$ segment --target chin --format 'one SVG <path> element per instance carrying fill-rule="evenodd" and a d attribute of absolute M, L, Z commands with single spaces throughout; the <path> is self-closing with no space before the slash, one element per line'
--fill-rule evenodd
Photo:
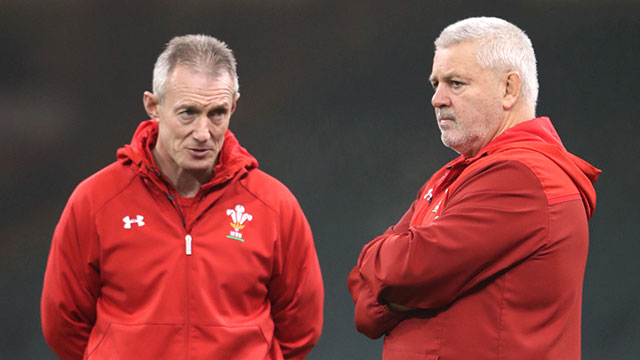
<path fill-rule="evenodd" d="M 459 142 L 447 140 L 443 138 L 442 141 L 445 146 L 451 149 L 459 154 L 463 154 L 466 149 L 464 145 Z"/>
<path fill-rule="evenodd" d="M 445 146 L 453 149 L 459 145 L 459 142 L 452 138 L 447 136 L 443 133 L 441 137 L 441 140 L 442 142 Z"/>
<path fill-rule="evenodd" d="M 214 165 L 213 161 L 209 163 L 195 164 L 185 164 L 182 168 L 187 171 L 190 172 L 208 172 L 213 171 Z"/>

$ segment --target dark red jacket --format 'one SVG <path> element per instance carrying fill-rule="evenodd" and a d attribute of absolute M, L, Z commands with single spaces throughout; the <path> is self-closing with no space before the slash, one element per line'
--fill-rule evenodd
<path fill-rule="evenodd" d="M 55 230 L 45 276 L 41 305 L 43 330 L 48 343 L 62 359 L 302 359 L 318 340 L 322 325 L 323 286 L 310 228 L 296 200 L 286 187 L 257 168 L 257 162 L 237 141 L 231 132 L 227 132 L 213 178 L 191 199 L 180 198 L 155 167 L 150 151 L 157 137 L 157 122 L 147 120 L 139 126 L 131 143 L 118 151 L 118 160 L 81 183 L 73 193 Z"/>
<path fill-rule="evenodd" d="M 601 171 L 566 151 L 548 118 L 536 118 L 509 129 L 492 141 L 473 158 L 458 157 L 433 175 L 420 191 L 412 206 L 398 223 L 365 246 L 347 282 L 355 303 L 355 322 L 359 331 L 372 338 L 385 335 L 383 359 L 475 359 L 580 359 L 582 285 L 588 250 L 588 221 L 595 209 L 595 192 L 592 184 Z M 406 313 L 390 311 L 383 301 L 395 303 L 414 309 Z"/>

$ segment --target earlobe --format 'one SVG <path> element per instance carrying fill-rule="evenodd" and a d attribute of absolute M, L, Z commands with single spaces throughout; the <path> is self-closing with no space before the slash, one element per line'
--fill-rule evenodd
<path fill-rule="evenodd" d="M 512 71 L 507 73 L 504 84 L 503 107 L 506 111 L 514 107 L 520 95 L 521 85 L 521 78 L 519 73 Z"/>
<path fill-rule="evenodd" d="M 158 110 L 158 99 L 156 95 L 146 90 L 143 95 L 143 104 L 145 109 L 147 113 L 150 118 L 157 121 L 159 117 Z"/>

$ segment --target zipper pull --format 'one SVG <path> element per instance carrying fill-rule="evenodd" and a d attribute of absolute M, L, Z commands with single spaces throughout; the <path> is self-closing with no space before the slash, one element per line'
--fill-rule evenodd
<path fill-rule="evenodd" d="M 189 234 L 185 236 L 186 254 L 187 255 L 192 255 L 192 238 Z"/>

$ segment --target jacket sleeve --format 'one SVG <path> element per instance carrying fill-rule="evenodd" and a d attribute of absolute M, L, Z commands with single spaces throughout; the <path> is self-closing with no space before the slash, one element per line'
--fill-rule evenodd
<path fill-rule="evenodd" d="M 275 325 L 275 335 L 285 359 L 303 359 L 318 341 L 322 329 L 324 292 L 322 278 L 310 227 L 304 215 L 297 202 L 293 198 L 281 205 L 280 218 L 280 240 L 276 245 L 274 260 L 274 273 L 269 286 L 269 296 L 272 308 L 271 312 Z"/>
<path fill-rule="evenodd" d="M 444 307 L 480 283 L 506 270 L 533 255 L 544 246 L 548 238 L 548 203 L 539 180 L 528 167 L 517 161 L 502 161 L 468 175 L 451 194 L 447 205 L 438 218 L 429 225 L 414 227 L 389 233 L 362 251 L 360 273 L 372 290 L 373 296 L 411 308 L 436 309 Z"/>
<path fill-rule="evenodd" d="M 90 220 L 85 209 L 79 209 L 77 198 L 74 193 L 69 201 L 55 230 L 52 242 L 45 274 L 41 303 L 41 318 L 44 337 L 48 344 L 61 359 L 82 359 L 86 348 L 88 339 L 96 318 L 96 302 L 99 290 L 99 277 L 97 269 L 97 255 L 92 247 L 89 234 Z"/>
<path fill-rule="evenodd" d="M 396 313 L 390 310 L 385 304 L 381 304 L 374 296 L 371 290 L 362 277 L 357 266 L 351 272 L 348 278 L 348 288 L 352 295 L 355 306 L 354 317 L 356 328 L 359 332 L 372 339 L 376 339 L 392 330 L 403 318 L 402 314 Z"/>
<path fill-rule="evenodd" d="M 361 333 L 372 339 L 376 339 L 392 330 L 405 316 L 402 314 L 391 311 L 386 304 L 381 304 L 374 295 L 360 273 L 361 260 L 360 259 L 349 275 L 347 284 L 355 305 L 354 318 L 356 329 Z M 401 231 L 407 231 L 409 226 L 415 204 L 415 202 L 396 225 L 388 229 L 380 236 L 373 240 L 364 247 L 363 254 L 370 247 L 390 234 Z"/>

